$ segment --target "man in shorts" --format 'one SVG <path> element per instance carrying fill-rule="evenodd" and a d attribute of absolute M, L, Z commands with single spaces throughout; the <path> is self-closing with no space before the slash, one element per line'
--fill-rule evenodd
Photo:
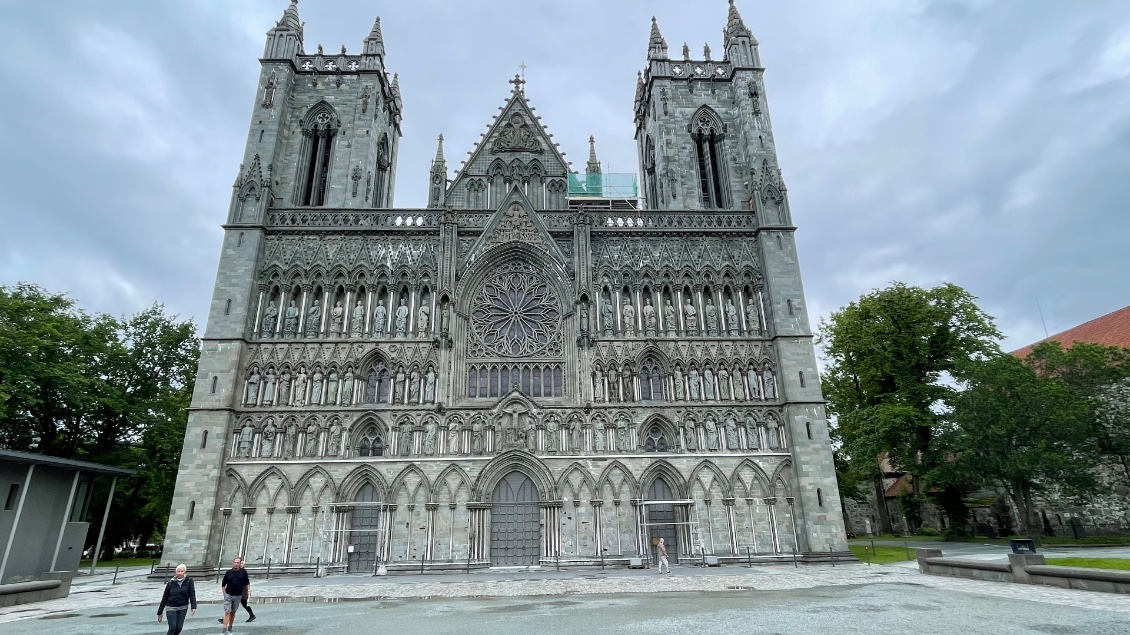
<path fill-rule="evenodd" d="M 221 586 L 222 587 L 224 613 L 222 635 L 230 635 L 234 619 L 235 612 L 245 597 L 250 598 L 250 582 L 247 572 L 242 566 L 242 559 L 238 557 L 234 559 L 232 568 L 224 574 Z"/>

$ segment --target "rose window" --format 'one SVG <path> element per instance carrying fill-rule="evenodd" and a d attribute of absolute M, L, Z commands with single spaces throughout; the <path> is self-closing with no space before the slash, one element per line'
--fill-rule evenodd
<path fill-rule="evenodd" d="M 482 348 L 481 353 L 506 357 L 521 357 L 560 354 L 560 334 L 561 314 L 560 303 L 546 279 L 532 267 L 521 263 L 510 263 L 500 268 L 493 277 L 488 279 L 476 296 L 471 308 L 471 320 L 475 337 Z"/>

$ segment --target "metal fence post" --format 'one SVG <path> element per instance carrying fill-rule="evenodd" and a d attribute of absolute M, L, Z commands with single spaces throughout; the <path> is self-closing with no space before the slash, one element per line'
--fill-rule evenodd
<path fill-rule="evenodd" d="M 747 546 L 747 557 L 749 568 L 752 568 L 752 560 L 751 551 L 749 546 Z"/>
<path fill-rule="evenodd" d="M 120 567 L 120 565 L 116 565 L 115 568 L 114 575 L 112 583 L 112 585 L 116 585 L 116 583 Z"/>
<path fill-rule="evenodd" d="M 268 561 L 266 575 L 266 579 L 269 580 L 270 578 L 270 573 L 272 561 L 272 558 L 269 558 Z"/>

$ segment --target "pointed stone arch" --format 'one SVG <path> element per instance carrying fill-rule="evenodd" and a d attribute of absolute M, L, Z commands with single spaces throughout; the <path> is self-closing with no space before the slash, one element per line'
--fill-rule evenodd
<path fill-rule="evenodd" d="M 413 463 L 408 465 L 400 471 L 391 483 L 389 491 L 395 496 L 399 494 L 400 489 L 403 487 L 407 492 L 407 481 L 410 475 L 414 475 L 419 478 L 419 482 L 412 492 L 408 492 L 411 498 L 419 491 L 421 486 L 426 494 L 426 500 L 420 502 L 434 502 L 432 488 L 432 484 L 423 470 Z"/>
<path fill-rule="evenodd" d="M 569 482 L 572 474 L 576 473 L 580 475 L 580 485 L 588 488 L 590 495 L 594 497 L 597 495 L 596 483 L 588 469 L 579 462 L 573 461 L 563 472 L 557 482 L 557 491 L 563 495 L 567 489 L 575 495 L 579 494 L 574 490 Z M 573 500 L 581 500 L 577 498 Z"/>
<path fill-rule="evenodd" d="M 366 484 L 373 485 L 381 500 L 388 501 L 389 487 L 382 474 L 371 465 L 360 465 L 346 476 L 337 491 L 337 501 L 342 502 L 348 502 L 353 500 L 359 490 Z"/>
<path fill-rule="evenodd" d="M 721 488 L 721 492 L 724 496 L 728 497 L 732 496 L 732 486 L 730 480 L 716 464 L 711 459 L 703 459 L 692 471 L 689 481 L 699 480 L 705 487 L 709 488 L 712 483 L 718 483 Z M 701 479 L 705 474 L 709 474 L 713 477 L 710 483 Z"/>
<path fill-rule="evenodd" d="M 657 460 L 646 468 L 639 478 L 634 498 L 644 498 L 653 481 L 660 477 L 663 477 L 675 496 L 681 499 L 687 497 L 688 489 L 688 482 L 678 470 L 666 460 Z"/>
<path fill-rule="evenodd" d="M 283 500 L 288 501 L 292 500 L 292 496 L 293 488 L 289 480 L 283 472 L 277 466 L 271 466 L 258 475 L 250 485 L 249 490 L 249 496 L 248 500 L 255 501 L 258 497 L 261 490 L 265 487 L 268 480 L 274 476 L 279 477 L 284 495 Z M 271 495 L 277 497 L 277 492 Z"/>
<path fill-rule="evenodd" d="M 311 487 L 312 492 L 311 480 L 318 475 L 325 479 L 325 483 L 323 487 L 329 486 L 331 492 L 336 493 L 336 485 L 331 475 L 321 466 L 314 466 L 306 472 L 297 480 L 293 490 L 294 497 L 291 501 L 291 505 L 299 505 L 301 497 L 306 487 Z M 313 493 L 317 496 L 317 491 Z"/>
<path fill-rule="evenodd" d="M 715 110 L 708 105 L 703 105 L 698 108 L 692 116 L 688 125 L 688 130 L 693 134 L 713 134 L 719 137 L 724 136 L 726 132 L 726 127 L 721 118 Z"/>
<path fill-rule="evenodd" d="M 238 496 L 242 504 L 237 506 L 242 507 L 247 505 L 247 501 L 250 500 L 248 487 L 246 482 L 243 478 L 236 470 L 229 468 L 225 473 L 222 502 L 234 509 L 237 505 L 233 504 Z"/>
<path fill-rule="evenodd" d="M 618 496 L 627 495 L 629 498 L 639 491 L 639 484 L 632 472 L 625 464 L 618 460 L 613 460 L 602 472 L 596 481 L 597 493 L 602 492 L 604 487 L 607 486 Z M 615 487 L 612 482 L 612 475 L 618 471 L 623 474 L 624 478 L 620 488 Z"/>
<path fill-rule="evenodd" d="M 678 426 L 661 414 L 656 413 L 649 416 L 639 427 L 638 441 L 640 450 L 647 452 L 674 452 L 678 447 L 679 437 Z M 657 427 L 660 432 L 665 449 L 660 449 L 658 441 L 650 432 Z M 650 449 L 650 442 L 655 442 L 655 449 Z"/>
<path fill-rule="evenodd" d="M 770 495 L 775 495 L 779 484 L 782 488 L 786 496 L 792 496 L 793 487 L 792 482 L 794 474 L 792 468 L 793 464 L 791 459 L 785 458 L 774 470 L 772 477 L 770 479 Z"/>
<path fill-rule="evenodd" d="M 542 462 L 529 453 L 521 450 L 510 450 L 496 457 L 480 470 L 473 489 L 475 501 L 489 501 L 498 482 L 509 473 L 516 470 L 521 472 L 530 478 L 538 489 L 542 501 L 560 500 L 553 476 Z"/>
<path fill-rule="evenodd" d="M 455 475 L 459 484 L 454 491 L 450 492 L 453 503 L 460 488 L 466 487 L 467 496 L 470 497 L 473 491 L 473 484 L 469 476 L 465 470 L 455 463 L 449 465 L 442 471 L 437 476 L 432 485 L 432 500 L 437 501 L 441 500 L 441 488 L 446 486 L 449 476 Z"/>
<path fill-rule="evenodd" d="M 733 471 L 730 479 L 732 488 L 736 483 L 741 482 L 745 484 L 747 488 L 753 484 L 747 482 L 741 477 L 741 473 L 748 469 L 752 471 L 753 477 L 757 484 L 766 497 L 771 493 L 769 476 L 765 472 L 763 468 L 751 459 L 745 458 L 737 465 Z M 737 495 L 736 490 L 733 495 Z"/>

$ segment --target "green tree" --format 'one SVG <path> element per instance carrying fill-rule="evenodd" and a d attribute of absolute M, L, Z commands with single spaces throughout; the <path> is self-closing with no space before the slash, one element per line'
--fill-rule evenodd
<path fill-rule="evenodd" d="M 879 460 L 885 456 L 893 468 L 914 475 L 915 496 L 921 494 L 921 481 L 944 457 L 933 443 L 946 424 L 945 414 L 952 406 L 957 381 L 961 381 L 972 361 L 999 355 L 999 333 L 992 318 L 977 306 L 975 297 L 957 285 L 947 284 L 928 289 L 896 283 L 864 296 L 821 321 L 817 339 L 827 361 L 823 378 L 824 393 L 847 455 L 858 473 L 880 476 Z M 953 528 L 965 531 L 969 514 L 963 498 L 968 489 L 956 483 L 945 483 L 931 492 L 945 511 Z"/>

